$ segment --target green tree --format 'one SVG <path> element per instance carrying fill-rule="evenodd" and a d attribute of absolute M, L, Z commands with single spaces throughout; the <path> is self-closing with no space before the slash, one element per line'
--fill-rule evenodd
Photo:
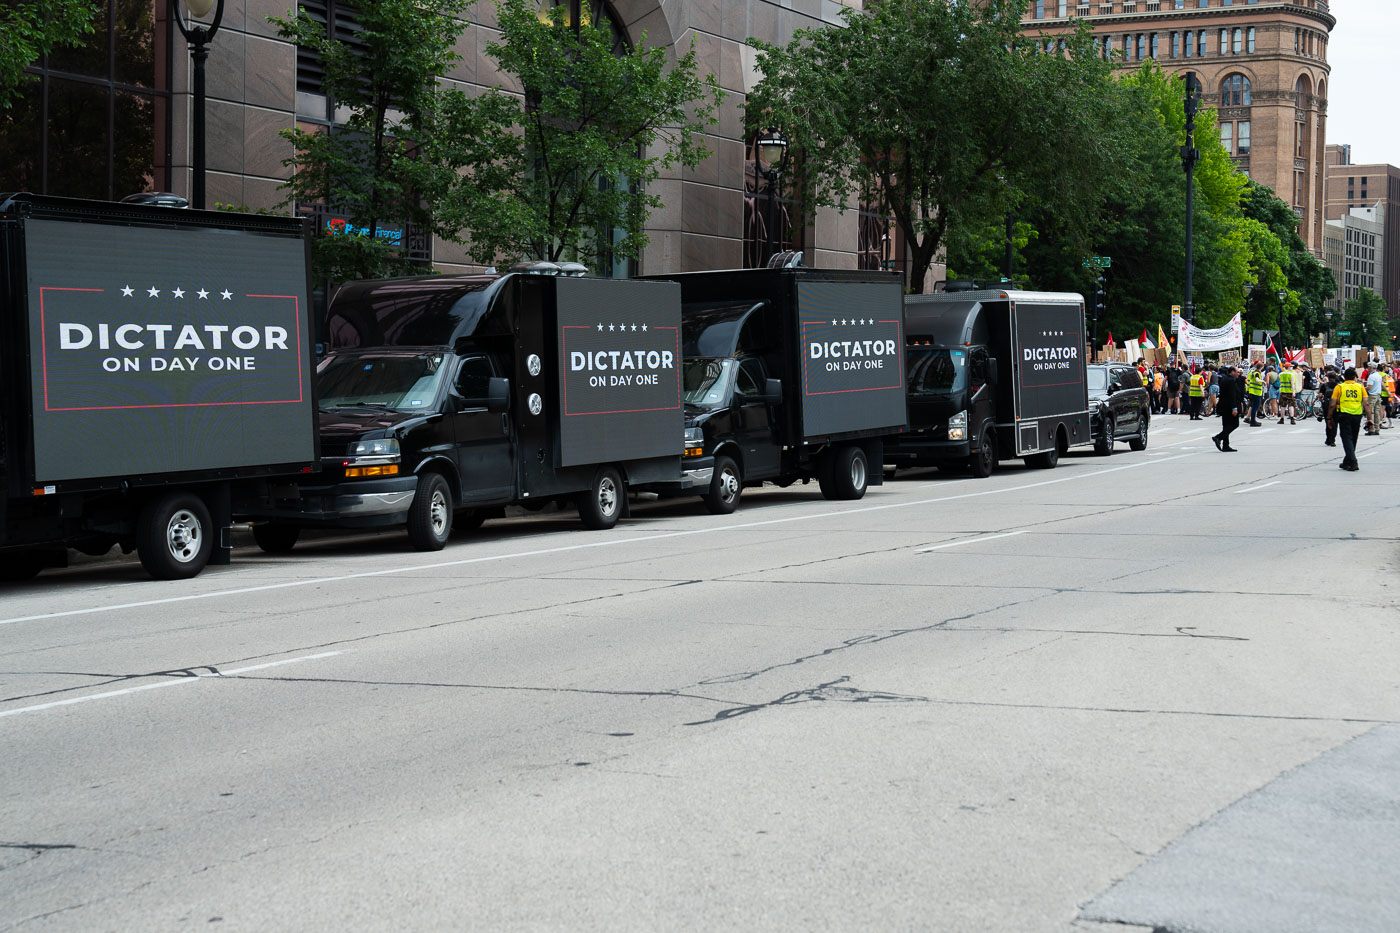
<path fill-rule="evenodd" d="M 25 69 L 56 48 L 81 44 L 85 36 L 93 32 L 98 3 L 93 0 L 46 0 L 46 2 L 8 2 L 0 7 L 0 55 L 0 110 L 9 110 L 27 79 Z"/>
<path fill-rule="evenodd" d="M 1381 297 L 1366 289 L 1360 289 L 1356 295 L 1344 303 L 1342 322 L 1337 329 L 1347 331 L 1351 334 L 1343 343 L 1358 344 L 1364 346 L 1391 349 L 1393 344 L 1391 327 L 1387 319 L 1387 309 Z"/>
<path fill-rule="evenodd" d="M 1246 186 L 1241 204 L 1244 217 L 1264 225 L 1278 244 L 1278 252 L 1268 247 L 1273 259 L 1256 265 L 1256 287 L 1248 304 L 1246 323 L 1249 328 L 1280 328 L 1282 342 L 1290 347 L 1303 347 L 1309 343 L 1311 335 L 1322 331 L 1324 307 L 1336 295 L 1335 279 L 1331 271 L 1308 251 L 1298 231 L 1299 218 L 1296 213 L 1269 188 L 1251 181 Z M 1279 288 L 1289 292 L 1281 305 L 1276 297 Z M 1276 316 L 1280 310 L 1284 314 L 1281 322 Z"/>
<path fill-rule="evenodd" d="M 754 40 L 762 78 L 748 99 L 749 126 L 779 125 L 805 157 L 799 178 L 810 203 L 844 209 L 854 196 L 884 199 L 903 234 L 911 255 L 910 288 L 922 292 L 927 269 L 950 237 L 975 237 L 1032 192 L 1057 204 L 1065 230 L 1087 232 L 1100 197 L 1098 181 L 1110 165 L 1103 110 L 1111 68 L 1094 53 L 1087 27 L 1066 39 L 1066 52 L 1046 54 L 1042 42 L 1022 37 L 1020 21 L 1026 0 L 986 0 L 977 4 L 947 0 L 883 0 L 859 12 L 842 9 L 843 26 L 799 31 L 784 48 Z"/>
<path fill-rule="evenodd" d="M 287 162 L 295 173 L 283 187 L 290 203 L 323 203 L 344 216 L 349 232 L 330 234 L 320 230 L 313 244 L 313 262 L 318 274 L 337 280 L 387 275 L 408 271 L 412 266 L 396 233 L 410 224 L 451 240 L 459 233 L 436 214 L 443 176 L 424 158 L 439 131 L 445 99 L 436 79 L 459 60 L 453 46 L 466 25 L 459 17 L 471 0 L 377 0 L 357 5 L 358 29 L 355 48 L 326 35 L 326 27 L 301 10 L 295 19 L 271 18 L 281 36 L 319 54 L 324 66 L 324 90 L 348 116 L 330 130 L 289 129 L 281 134 L 293 143 L 294 154 Z"/>
<path fill-rule="evenodd" d="M 696 166 L 709 154 L 699 141 L 706 128 L 715 124 L 722 93 L 714 76 L 699 77 L 694 48 L 668 63 L 666 49 L 645 46 L 645 33 L 635 47 L 621 47 L 606 21 L 592 18 L 570 23 L 566 6 L 556 6 L 541 12 L 533 0 L 497 0 L 501 39 L 487 46 L 487 54 L 524 89 L 523 98 L 497 89 L 475 98 L 449 92 L 442 128 L 429 150 L 431 163 L 448 173 L 440 212 L 445 222 L 470 230 L 469 255 L 481 264 L 519 258 L 583 261 L 601 273 L 613 261 L 638 257 L 648 241 L 643 229 L 650 212 L 663 204 L 648 188 L 664 169 Z"/>

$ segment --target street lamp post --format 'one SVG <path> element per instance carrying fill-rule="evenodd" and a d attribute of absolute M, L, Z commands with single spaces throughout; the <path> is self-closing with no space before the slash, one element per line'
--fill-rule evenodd
<path fill-rule="evenodd" d="M 1284 303 L 1288 294 L 1287 290 L 1283 289 L 1278 289 L 1276 296 L 1280 304 L 1278 320 L 1278 326 L 1281 340 L 1286 344 L 1287 340 L 1283 335 L 1285 320 L 1285 310 Z"/>
<path fill-rule="evenodd" d="M 767 248 L 764 260 L 764 266 L 771 260 L 775 252 L 776 190 L 785 162 L 789 144 L 783 133 L 778 128 L 770 128 L 755 142 L 758 161 L 765 166 L 763 173 L 768 183 L 767 214 Z"/>
<path fill-rule="evenodd" d="M 1185 257 L 1185 289 L 1183 309 L 1184 321 L 1194 324 L 1193 281 L 1194 267 L 1193 238 L 1194 169 L 1199 157 L 1199 152 L 1194 146 L 1195 119 L 1198 113 L 1202 95 L 1202 87 L 1193 70 L 1185 74 L 1186 95 L 1185 99 L 1186 141 L 1180 152 L 1186 176 Z"/>
<path fill-rule="evenodd" d="M 219 29 L 224 9 L 224 0 L 182 0 L 188 11 L 188 19 L 180 13 L 181 0 L 171 0 L 173 17 L 178 28 L 189 44 L 193 68 L 191 123 L 191 139 L 193 178 L 191 204 L 196 209 L 205 209 L 205 129 L 206 125 L 205 102 L 205 65 L 208 55 L 208 46 Z M 194 22 L 207 16 L 213 9 L 213 21 L 207 26 Z"/>

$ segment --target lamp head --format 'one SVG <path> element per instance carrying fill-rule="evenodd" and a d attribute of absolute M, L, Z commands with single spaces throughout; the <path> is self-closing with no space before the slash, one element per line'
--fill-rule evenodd
<path fill-rule="evenodd" d="M 777 170 L 781 169 L 785 161 L 788 148 L 788 140 L 778 128 L 770 128 L 759 136 L 756 145 L 759 159 L 771 168 Z"/>
<path fill-rule="evenodd" d="M 201 19 L 208 16 L 208 15 L 215 5 L 215 0 L 184 0 L 187 9 L 191 17 Z"/>

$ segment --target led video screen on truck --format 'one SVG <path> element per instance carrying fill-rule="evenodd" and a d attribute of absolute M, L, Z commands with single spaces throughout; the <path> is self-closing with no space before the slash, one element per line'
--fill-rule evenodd
<path fill-rule="evenodd" d="M 802 280 L 797 282 L 799 340 L 802 370 L 802 422 L 804 437 L 819 437 L 847 432 L 903 428 L 906 423 L 906 410 L 901 288 L 897 282 L 867 283 L 840 281 Z"/>
<path fill-rule="evenodd" d="M 680 455 L 683 449 L 683 429 L 681 371 L 680 287 L 673 283 L 561 278 L 556 281 L 559 358 L 560 466 L 565 466 Z"/>
<path fill-rule="evenodd" d="M 198 228 L 171 229 L 30 219 L 25 226 L 35 482 L 47 482 L 241 467 L 312 460 L 315 456 L 308 317 L 304 243 L 300 239 Z"/>
<path fill-rule="evenodd" d="M 1085 353 L 1084 313 L 1079 302 L 1049 303 L 1018 302 L 1016 306 L 1016 351 L 1018 410 L 1022 419 L 1033 419 L 1056 415 L 1085 411 L 1087 407 L 1087 385 Z"/>

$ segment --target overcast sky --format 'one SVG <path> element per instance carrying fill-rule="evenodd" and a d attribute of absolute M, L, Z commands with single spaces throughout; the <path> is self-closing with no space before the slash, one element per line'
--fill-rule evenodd
<path fill-rule="evenodd" d="M 1400 166 L 1400 122 L 1394 101 L 1400 89 L 1400 0 L 1331 0 L 1330 10 L 1338 22 L 1329 39 L 1328 60 L 1331 67 L 1328 95 L 1327 143 L 1352 144 L 1352 161 L 1358 164 L 1385 163 Z"/>

